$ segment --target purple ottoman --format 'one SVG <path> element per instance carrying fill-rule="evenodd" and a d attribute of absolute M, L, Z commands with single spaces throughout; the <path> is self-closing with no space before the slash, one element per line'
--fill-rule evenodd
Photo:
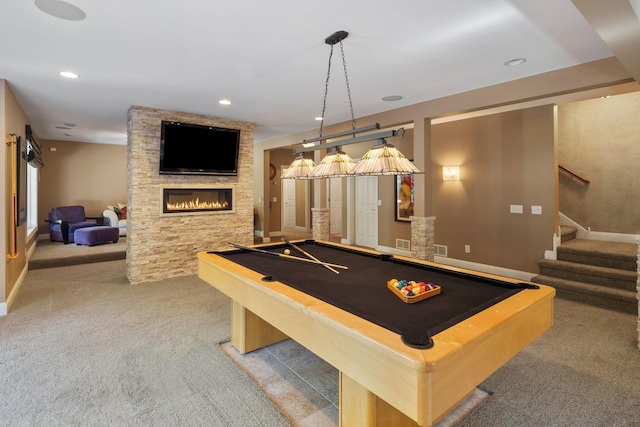
<path fill-rule="evenodd" d="M 74 235 L 74 240 L 77 245 L 85 245 L 92 246 L 111 242 L 116 243 L 119 238 L 119 230 L 117 227 L 103 226 L 97 226 L 93 227 L 86 227 L 75 230 Z"/>

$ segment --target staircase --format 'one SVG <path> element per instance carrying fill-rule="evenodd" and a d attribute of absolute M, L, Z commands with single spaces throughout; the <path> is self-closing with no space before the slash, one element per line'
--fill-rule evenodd
<path fill-rule="evenodd" d="M 637 283 L 638 279 L 638 244 L 579 239 L 575 238 L 576 230 L 572 227 L 561 227 L 561 244 L 557 249 L 557 260 L 542 260 L 538 262 L 540 274 L 532 279 L 533 282 L 555 287 L 558 297 L 617 311 L 638 315 Z"/>

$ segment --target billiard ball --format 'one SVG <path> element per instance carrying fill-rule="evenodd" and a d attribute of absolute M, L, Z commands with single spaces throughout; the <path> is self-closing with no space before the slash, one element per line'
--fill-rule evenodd
<path fill-rule="evenodd" d="M 291 253 L 289 249 L 285 249 L 284 252 L 285 255 L 289 255 Z"/>

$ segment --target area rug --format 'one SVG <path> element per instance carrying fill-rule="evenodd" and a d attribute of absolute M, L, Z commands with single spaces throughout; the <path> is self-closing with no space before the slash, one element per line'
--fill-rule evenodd
<path fill-rule="evenodd" d="M 238 366 L 246 372 L 291 422 L 296 427 L 337 427 L 339 423 L 338 396 L 338 371 L 291 339 L 246 354 L 242 355 L 228 342 L 220 344 L 222 348 Z M 469 413 L 481 405 L 490 397 L 490 393 L 477 387 L 475 392 L 455 409 L 437 423 L 435 427 L 454 427 L 459 425 Z"/>

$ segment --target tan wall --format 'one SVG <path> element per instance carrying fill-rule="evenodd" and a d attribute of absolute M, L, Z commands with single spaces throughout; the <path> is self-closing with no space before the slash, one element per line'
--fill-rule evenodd
<path fill-rule="evenodd" d="M 595 231 L 636 234 L 640 234 L 640 215 L 638 215 L 638 206 L 640 202 L 640 174 L 637 169 L 640 162 L 640 92 L 627 94 L 562 105 L 558 109 L 559 123 L 558 162 L 591 181 L 587 186 L 563 173 L 560 174 L 560 211 L 584 227 Z"/>
<path fill-rule="evenodd" d="M 435 243 L 447 246 L 449 257 L 530 272 L 538 271 L 536 261 L 544 256 L 544 251 L 551 248 L 555 224 L 555 175 L 554 106 L 538 107 L 436 125 L 432 126 L 433 194 L 433 207 L 436 218 Z M 461 165 L 461 181 L 446 181 L 442 180 L 442 166 Z M 511 204 L 523 206 L 523 214 L 512 214 L 509 209 Z M 542 205 L 542 215 L 532 215 L 531 205 Z M 471 253 L 465 253 L 464 245 L 470 245 Z"/>
<path fill-rule="evenodd" d="M 253 243 L 253 124 L 210 117 L 143 107 L 134 106 L 129 109 L 128 151 L 128 174 L 127 277 L 132 284 L 197 273 L 197 252 L 219 249 L 230 243 L 249 245 Z M 159 175 L 161 120 L 193 123 L 241 130 L 239 167 L 238 176 L 215 176 Z M 234 212 L 222 212 L 190 214 L 161 214 L 162 188 L 232 188 Z"/>
<path fill-rule="evenodd" d="M 106 206 L 126 202 L 127 182 L 127 146 L 62 141 L 40 140 L 42 147 L 42 157 L 45 165 L 40 171 L 40 178 L 38 202 L 38 217 L 40 234 L 48 234 L 48 226 L 45 222 L 51 209 L 58 206 L 81 205 L 85 207 L 86 216 L 101 216 Z"/>
<path fill-rule="evenodd" d="M 270 216 L 270 223 L 269 232 L 277 232 L 282 231 L 282 210 L 283 206 L 282 193 L 281 167 L 284 165 L 288 165 L 293 161 L 294 157 L 291 150 L 286 149 L 284 150 L 273 150 L 270 154 L 270 162 L 276 169 L 276 174 L 275 178 L 269 181 L 269 198 L 266 204 L 269 208 Z M 277 198 L 277 202 L 273 202 L 273 197 Z"/>
<path fill-rule="evenodd" d="M 15 134 L 25 140 L 25 127 L 29 120 L 5 80 L 0 80 L 1 89 L 0 94 L 0 101 L 2 105 L 3 139 L 4 181 L 4 204 L 3 215 L 5 219 L 3 229 L 5 254 L 11 253 L 10 235 L 15 223 L 12 219 L 13 202 L 13 195 L 16 191 L 12 184 L 14 177 L 15 170 L 12 166 L 15 162 L 15 155 L 17 148 L 16 144 L 8 145 L 4 143 L 4 138 L 10 134 Z M 26 266 L 26 234 L 27 226 L 26 222 L 16 228 L 16 244 L 17 250 L 14 258 L 7 259 L 3 277 L 4 281 L 4 288 L 0 302 L 6 301 Z M 26 162 L 21 160 L 21 167 L 26 168 Z"/>
<path fill-rule="evenodd" d="M 359 118 L 358 127 L 380 122 L 384 127 L 414 122 L 415 164 L 428 172 L 423 176 L 416 176 L 416 215 L 421 216 L 436 216 L 435 227 L 437 244 L 448 243 L 449 238 L 438 234 L 441 224 L 437 212 L 448 208 L 441 198 L 447 192 L 437 195 L 433 193 L 444 183 L 438 181 L 441 171 L 432 171 L 431 163 L 448 164 L 450 159 L 432 160 L 432 144 L 429 121 L 457 114 L 495 108 L 527 108 L 526 103 L 551 104 L 555 102 L 569 102 L 628 92 L 638 91 L 639 87 L 615 57 L 602 60 L 454 95 Z M 537 195 L 548 190 L 546 180 L 556 180 L 555 168 L 555 159 L 551 156 L 542 171 L 533 167 L 542 163 L 534 149 L 536 142 L 527 135 L 536 134 L 536 129 L 527 129 L 526 134 L 519 135 L 517 130 L 502 130 L 502 146 L 492 146 L 488 148 L 504 150 L 499 155 L 516 155 L 506 142 L 512 137 L 520 138 L 520 162 L 504 164 L 500 167 L 504 170 L 505 188 L 498 188 L 510 199 L 498 201 L 500 205 L 521 204 L 530 212 L 530 204 L 543 205 L 543 218 L 526 214 L 519 216 L 508 215 L 498 234 L 484 233 L 493 248 L 498 244 L 497 239 L 505 239 L 506 248 L 497 253 L 507 255 L 503 258 L 492 250 L 482 250 L 486 244 L 482 241 L 466 242 L 468 236 L 480 236 L 481 230 L 474 231 L 473 235 L 462 233 L 460 239 L 451 241 L 451 256 L 456 256 L 461 244 L 471 244 L 471 253 L 460 257 L 473 262 L 490 262 L 496 266 L 520 269 L 533 272 L 537 271 L 536 261 L 544 256 L 544 250 L 551 249 L 554 227 L 543 226 L 547 234 L 537 236 L 535 245 L 530 242 L 539 221 L 547 221 L 546 215 L 557 210 L 557 200 L 545 201 L 547 197 L 553 197 L 554 189 L 547 195 Z M 293 146 L 305 139 L 317 137 L 317 129 L 263 142 L 256 146 L 255 152 Z M 472 213 L 477 208 L 483 211 L 485 204 L 482 194 L 468 193 L 464 183 L 457 199 L 450 194 L 448 202 L 459 202 L 464 197 L 470 199 L 462 206 Z M 350 129 L 350 121 L 324 127 L 326 135 Z M 386 231 L 381 230 L 382 238 L 378 244 L 392 246 L 395 242 L 387 241 Z M 521 202 L 517 201 L 512 190 L 518 187 L 522 190 Z M 543 147 L 542 156 L 549 157 L 549 147 Z M 382 183 L 380 191 L 387 191 L 388 184 Z M 538 185 L 542 172 L 545 185 Z M 544 133 L 553 121 L 544 123 Z M 491 229 L 480 222 L 480 230 Z M 506 171 L 521 165 L 523 170 Z M 459 211 L 455 209 L 443 214 L 450 215 Z M 380 227 L 389 227 L 386 220 Z M 491 217 L 477 219 L 485 219 L 495 223 Z M 402 230 L 395 230 L 395 234 L 400 234 Z M 527 116 L 525 122 L 532 122 Z"/>

